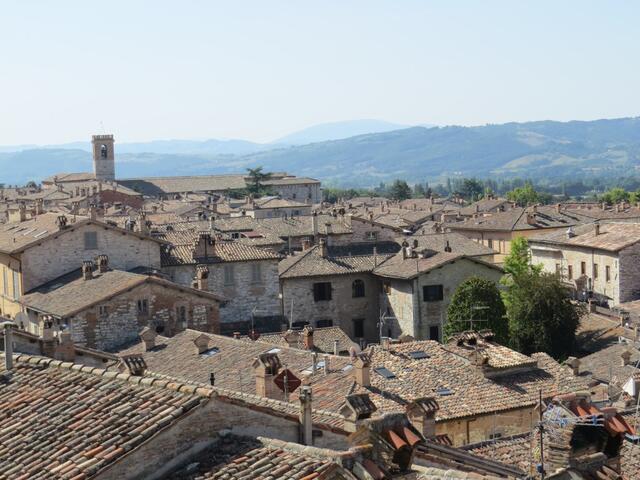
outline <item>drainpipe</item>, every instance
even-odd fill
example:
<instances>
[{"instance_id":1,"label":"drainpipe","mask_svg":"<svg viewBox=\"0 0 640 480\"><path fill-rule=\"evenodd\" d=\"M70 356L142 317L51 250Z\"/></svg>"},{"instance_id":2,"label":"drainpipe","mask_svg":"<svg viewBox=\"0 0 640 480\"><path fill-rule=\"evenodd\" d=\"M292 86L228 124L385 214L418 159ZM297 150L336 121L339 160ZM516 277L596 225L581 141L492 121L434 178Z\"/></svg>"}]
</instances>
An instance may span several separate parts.
<instances>
[{"instance_id":1,"label":"drainpipe","mask_svg":"<svg viewBox=\"0 0 640 480\"><path fill-rule=\"evenodd\" d=\"M0 324L4 330L4 340L5 362L5 367L7 371L11 371L13 368L13 339L12 330L15 325L13 322L5 321Z\"/></svg>"}]
</instances>

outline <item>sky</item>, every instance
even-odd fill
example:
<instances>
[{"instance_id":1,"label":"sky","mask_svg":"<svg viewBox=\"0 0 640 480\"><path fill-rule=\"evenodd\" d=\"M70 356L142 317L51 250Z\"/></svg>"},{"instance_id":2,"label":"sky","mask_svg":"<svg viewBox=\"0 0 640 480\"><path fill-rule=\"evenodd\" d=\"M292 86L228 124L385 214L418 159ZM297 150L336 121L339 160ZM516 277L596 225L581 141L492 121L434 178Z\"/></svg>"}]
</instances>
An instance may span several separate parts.
<instances>
[{"instance_id":1,"label":"sky","mask_svg":"<svg viewBox=\"0 0 640 480\"><path fill-rule=\"evenodd\" d=\"M640 2L623 1L555 0L506 1L352 0L292 1L88 0L0 0L0 145L61 143L89 139L92 133L114 133L118 141L143 141L157 139L240 138L264 143L313 124L354 119L378 119L404 124L471 125L547 119L567 121L640 115L640 27Z\"/></svg>"}]
</instances>

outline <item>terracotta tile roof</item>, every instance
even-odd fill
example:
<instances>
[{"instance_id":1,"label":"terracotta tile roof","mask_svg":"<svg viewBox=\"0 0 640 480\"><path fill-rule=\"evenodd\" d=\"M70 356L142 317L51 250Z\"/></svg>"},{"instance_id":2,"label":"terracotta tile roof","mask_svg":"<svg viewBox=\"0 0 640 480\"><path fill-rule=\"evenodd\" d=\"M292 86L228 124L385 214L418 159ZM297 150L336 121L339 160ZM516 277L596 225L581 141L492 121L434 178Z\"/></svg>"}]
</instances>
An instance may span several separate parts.
<instances>
[{"instance_id":1,"label":"terracotta tile roof","mask_svg":"<svg viewBox=\"0 0 640 480\"><path fill-rule=\"evenodd\" d=\"M303 203L290 200L284 199L277 197L267 197L254 200L254 204L256 208L263 209L286 208L295 208L312 207L310 205ZM251 209L250 206L247 208Z\"/></svg>"},{"instance_id":2,"label":"terracotta tile roof","mask_svg":"<svg viewBox=\"0 0 640 480\"><path fill-rule=\"evenodd\" d=\"M161 260L163 266L171 266L204 263L202 259L195 260L193 257L194 246L198 239L200 232L195 230L175 230L171 231L166 231L156 236L170 243L170 248L163 248L161 252ZM215 247L215 251L205 263L237 262L263 260L271 260L278 261L283 256L269 249L257 247L234 241L220 240L216 240Z\"/></svg>"},{"instance_id":3,"label":"terracotta tile roof","mask_svg":"<svg viewBox=\"0 0 640 480\"><path fill-rule=\"evenodd\" d=\"M524 208L518 207L502 212L497 212L483 215L476 218L471 218L463 222L448 224L449 228L454 231L459 230L483 230L506 231L535 230L549 228L557 228L573 226L583 223L589 223L593 220L583 216L576 212L570 212L565 210L557 211L556 207L550 206L538 206L534 212L533 207ZM532 215L532 223L527 223L527 214Z\"/></svg>"},{"instance_id":4,"label":"terracotta tile roof","mask_svg":"<svg viewBox=\"0 0 640 480\"><path fill-rule=\"evenodd\" d=\"M501 207L505 210L511 209L513 204L509 201L505 199L497 198L484 198L467 206L459 209L461 215L472 215L478 212L489 212L493 210L499 209Z\"/></svg>"},{"instance_id":5,"label":"terracotta tile roof","mask_svg":"<svg viewBox=\"0 0 640 480\"><path fill-rule=\"evenodd\" d=\"M551 232L545 235L539 235L528 239L532 243L536 243L550 245L591 248L615 252L635 244L640 240L640 224L636 223L602 223L598 226L599 232L596 236L596 226L592 224L584 225L573 227L573 236L569 237L566 231L561 231Z\"/></svg>"},{"instance_id":6,"label":"terracotta tile roof","mask_svg":"<svg viewBox=\"0 0 640 480\"><path fill-rule=\"evenodd\" d=\"M461 333L452 337L444 346L445 349L462 357L474 361L474 355L479 354L486 359L487 366L495 369L528 368L536 366L536 360L509 348L491 341L492 337L487 333L470 331Z\"/></svg>"},{"instance_id":7,"label":"terracotta tile roof","mask_svg":"<svg viewBox=\"0 0 640 480\"><path fill-rule=\"evenodd\" d=\"M371 366L371 387L366 388L356 384L352 372L336 372L313 383L314 401L318 408L337 412L346 396L353 393L368 393L378 408L378 413L403 412L406 404L420 397L435 397L440 407L436 417L439 421L504 411L516 408L532 407L536 404L539 388L547 399L560 393L585 388L586 380L573 376L569 368L560 365L545 354L540 353L530 356L538 365L515 373L506 372L500 376L487 377L467 359L447 350L445 346L431 340L394 344L387 351L374 346L369 349ZM394 375L391 379L375 372L376 368L384 367ZM424 352L428 358L412 359L410 352Z\"/></svg>"},{"instance_id":8,"label":"terracotta tile roof","mask_svg":"<svg viewBox=\"0 0 640 480\"><path fill-rule=\"evenodd\" d=\"M9 374L1 367L0 401L0 477L19 480L91 478L98 472L175 422L193 408L206 401L206 397L193 393L183 393L167 388L168 382L156 382L157 386L146 386L139 384L140 378L94 368L80 366L40 357L17 355L13 371Z\"/></svg>"},{"instance_id":9,"label":"terracotta tile roof","mask_svg":"<svg viewBox=\"0 0 640 480\"><path fill-rule=\"evenodd\" d=\"M428 249L443 252L447 244L451 249L452 253L460 253L467 256L475 256L490 255L496 253L496 251L478 242L474 241L463 235L455 232L448 232L444 233L416 234L407 237L398 237L399 244L405 239L411 246L416 239L418 243L418 249Z\"/></svg>"},{"instance_id":10,"label":"terracotta tile roof","mask_svg":"<svg viewBox=\"0 0 640 480\"><path fill-rule=\"evenodd\" d=\"M437 252L423 259L420 255L414 258L403 258L402 252L397 254L374 269L374 273L379 276L392 278L409 279L456 261L468 261L483 265L489 268L501 271L500 267L494 264L490 263L452 251L453 252Z\"/></svg>"},{"instance_id":11,"label":"terracotta tile roof","mask_svg":"<svg viewBox=\"0 0 640 480\"><path fill-rule=\"evenodd\" d=\"M399 250L400 246L394 242L352 244L342 247L327 247L327 257L321 257L321 248L317 245L305 252L288 257L279 264L280 278L295 278L312 276L348 274L370 272L378 265L390 258ZM377 251L377 260L373 253L374 246Z\"/></svg>"},{"instance_id":12,"label":"terracotta tile roof","mask_svg":"<svg viewBox=\"0 0 640 480\"><path fill-rule=\"evenodd\" d=\"M205 297L211 300L224 301L223 297L207 292L176 284L172 282L152 276L119 270L109 270L105 272L94 271L90 280L84 280L81 270L76 270L49 282L20 297L19 302L26 307L58 317L68 317L100 302L105 301L121 293L144 283L158 283L169 288Z\"/></svg>"},{"instance_id":13,"label":"terracotta tile roof","mask_svg":"<svg viewBox=\"0 0 640 480\"><path fill-rule=\"evenodd\" d=\"M584 357L580 358L580 371L581 375L590 376L599 381L620 387L632 376L640 373L640 352L632 345L616 343ZM621 354L629 352L629 364L623 366Z\"/></svg>"},{"instance_id":14,"label":"terracotta tile roof","mask_svg":"<svg viewBox=\"0 0 640 480\"><path fill-rule=\"evenodd\" d=\"M319 328L313 328L313 337L314 351L331 354L334 354L334 341L338 340L338 352L348 352L353 347L359 350L359 346L349 338L349 336L338 326ZM288 332L265 333L260 335L259 341L286 347L290 346L298 349L305 350L302 331L300 330L289 332L294 339L293 343L289 344L285 338ZM242 337L242 341L253 342L249 337Z\"/></svg>"},{"instance_id":15,"label":"terracotta tile roof","mask_svg":"<svg viewBox=\"0 0 640 480\"><path fill-rule=\"evenodd\" d=\"M207 356L199 354L193 341L204 333L188 329L170 338L158 336L156 340L156 347L150 351L144 351L144 345L139 343L118 353L122 355L134 353L142 354L150 371L179 378L190 382L209 384L211 372L215 374L215 386L221 388L255 395L256 389L253 361L260 355L271 351L276 352L282 364L301 379L309 375L312 362L312 352L280 346L258 340L254 342L212 334L205 334L209 339L210 348L218 351ZM338 357L330 355L330 370L339 370L351 364L349 357ZM315 376L319 378L322 374L320 367Z\"/></svg>"},{"instance_id":16,"label":"terracotta tile roof","mask_svg":"<svg viewBox=\"0 0 640 480\"><path fill-rule=\"evenodd\" d=\"M106 228L115 228L99 221L91 220L87 217L71 215L66 215L67 227L61 230L58 226L58 218L60 214L56 213L47 212L32 218L23 222L17 222L7 223L0 226L0 252L11 253L21 252L35 244L41 243L72 230L78 226L91 224ZM125 233L162 243L162 241L137 233L128 231Z\"/></svg>"},{"instance_id":17,"label":"terracotta tile roof","mask_svg":"<svg viewBox=\"0 0 640 480\"><path fill-rule=\"evenodd\" d=\"M528 474L533 474L536 463L533 458L533 439L530 433L524 434L466 446L463 449L482 457L508 464L514 465L522 471Z\"/></svg>"}]
</instances>

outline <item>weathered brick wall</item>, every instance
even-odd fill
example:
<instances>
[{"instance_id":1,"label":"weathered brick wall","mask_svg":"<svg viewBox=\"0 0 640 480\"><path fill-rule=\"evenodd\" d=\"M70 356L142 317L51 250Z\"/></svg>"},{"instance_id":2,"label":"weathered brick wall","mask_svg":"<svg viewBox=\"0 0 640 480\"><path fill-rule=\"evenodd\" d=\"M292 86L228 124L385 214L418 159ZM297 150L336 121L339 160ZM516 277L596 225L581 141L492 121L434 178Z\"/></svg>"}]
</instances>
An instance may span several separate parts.
<instances>
[{"instance_id":1,"label":"weathered brick wall","mask_svg":"<svg viewBox=\"0 0 640 480\"><path fill-rule=\"evenodd\" d=\"M101 472L96 476L96 480L119 479L152 479L161 478L174 468L189 461L189 457L215 440L220 430L230 430L237 435L264 436L290 442L298 442L298 422L274 416L247 408L220 401L214 398L204 405L193 410L174 425L160 432L145 443L130 452L110 468ZM317 438L314 446L347 449L346 437L323 431L322 437Z\"/></svg>"},{"instance_id":2,"label":"weathered brick wall","mask_svg":"<svg viewBox=\"0 0 640 480\"><path fill-rule=\"evenodd\" d=\"M467 444L489 440L491 435L498 435L504 437L532 431L535 425L534 410L530 407L497 413L495 415L489 414L466 419L454 420L436 423L436 434L447 434L452 441L454 446L461 446Z\"/></svg>"},{"instance_id":3,"label":"weathered brick wall","mask_svg":"<svg viewBox=\"0 0 640 480\"><path fill-rule=\"evenodd\" d=\"M354 329L354 319L364 319L364 339L368 342L378 341L378 335L376 325L379 315L379 306L380 280L370 274L354 274L288 279L282 279L284 301L285 317L294 321L308 321L313 327L317 326L317 322L323 320L332 320L334 326L340 326L352 339L356 339ZM317 282L332 282L332 296L330 301L314 301L313 284ZM357 279L363 280L365 288L365 297L352 298L352 282Z\"/></svg>"},{"instance_id":4,"label":"weathered brick wall","mask_svg":"<svg viewBox=\"0 0 640 480\"><path fill-rule=\"evenodd\" d=\"M160 269L160 246L157 242L121 232L93 225L84 225L76 228L71 224L55 239L46 241L25 251L22 257L22 269L24 280L24 292L80 267L83 260L94 260L97 255L106 254L109 258L109 264L112 268L127 270L140 266L148 266ZM85 250L84 245L84 232L97 232L97 249Z\"/></svg>"},{"instance_id":5,"label":"weathered brick wall","mask_svg":"<svg viewBox=\"0 0 640 480\"><path fill-rule=\"evenodd\" d=\"M209 291L223 296L229 300L220 310L220 322L250 321L252 310L257 307L256 316L273 316L280 315L281 311L279 298L278 267L278 260L262 260L255 262L232 262L234 273L234 285L225 285L224 263L209 265ZM173 281L180 284L190 286L195 278L195 265L185 265L181 266L165 267L164 272L168 274ZM257 283L253 281L252 270L253 263L259 263L261 267L262 281Z\"/></svg>"},{"instance_id":6,"label":"weathered brick wall","mask_svg":"<svg viewBox=\"0 0 640 480\"><path fill-rule=\"evenodd\" d=\"M219 314L217 303L191 294L176 291L157 284L145 283L108 301L83 311L69 319L70 329L74 342L80 345L103 350L113 350L137 340L140 330L146 326L163 329L162 335L171 336L187 328L213 333L219 332ZM139 313L137 301L141 299L148 299L148 315ZM186 307L187 321L186 325L179 321L177 309L180 305ZM107 306L109 313L105 316L100 316L99 305Z\"/></svg>"}]
</instances>

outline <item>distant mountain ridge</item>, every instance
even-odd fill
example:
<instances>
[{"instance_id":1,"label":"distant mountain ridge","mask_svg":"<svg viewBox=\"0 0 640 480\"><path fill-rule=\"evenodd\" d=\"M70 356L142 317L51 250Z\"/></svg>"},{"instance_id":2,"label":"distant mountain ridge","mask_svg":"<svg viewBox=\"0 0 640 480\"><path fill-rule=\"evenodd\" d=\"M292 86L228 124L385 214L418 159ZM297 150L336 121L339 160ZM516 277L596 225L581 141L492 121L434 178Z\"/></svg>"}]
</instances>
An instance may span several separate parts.
<instances>
[{"instance_id":1,"label":"distant mountain ridge","mask_svg":"<svg viewBox=\"0 0 640 480\"><path fill-rule=\"evenodd\" d=\"M266 170L281 171L318 178L327 183L344 186L370 186L397 178L404 178L411 183L424 180L435 181L454 176L509 177L572 179L588 176L616 176L640 174L640 117L604 120L563 122L543 121L469 127L454 126L428 128L416 127L301 145L277 145L242 153L200 153L199 147L188 144L167 152L143 152L118 148L116 169L118 178L145 176L189 175L237 172L261 164ZM41 179L54 173L65 171L91 171L90 152L79 149L47 149L39 148L13 152L0 152L0 182L12 184Z\"/></svg>"},{"instance_id":2,"label":"distant mountain ridge","mask_svg":"<svg viewBox=\"0 0 640 480\"><path fill-rule=\"evenodd\" d=\"M365 134L380 133L407 128L411 126L370 119L363 120L357 120L325 123L312 126L290 134L276 140L274 143L278 144L301 145L326 141L343 139Z\"/></svg>"}]
</instances>

